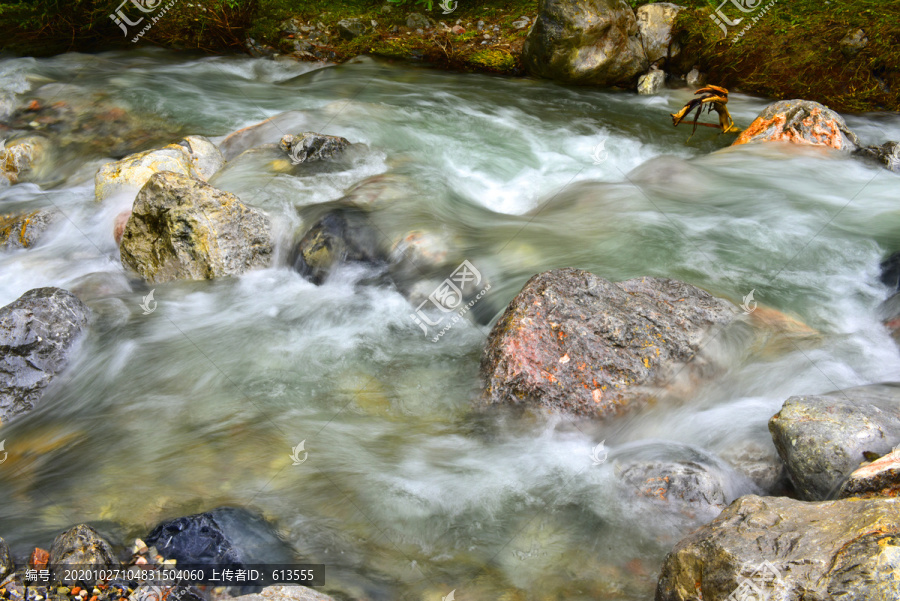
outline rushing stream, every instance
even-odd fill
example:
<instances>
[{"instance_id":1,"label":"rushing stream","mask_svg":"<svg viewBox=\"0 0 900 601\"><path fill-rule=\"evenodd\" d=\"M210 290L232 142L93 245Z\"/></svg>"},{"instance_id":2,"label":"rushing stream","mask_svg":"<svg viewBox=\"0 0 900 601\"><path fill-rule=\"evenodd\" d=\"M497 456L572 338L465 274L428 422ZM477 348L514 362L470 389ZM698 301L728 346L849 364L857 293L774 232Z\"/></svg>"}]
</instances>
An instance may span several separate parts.
<instances>
[{"instance_id":1,"label":"rushing stream","mask_svg":"<svg viewBox=\"0 0 900 601\"><path fill-rule=\"evenodd\" d=\"M454 590L460 601L498 599L651 600L661 560L676 541L700 523L640 499L616 478L617 458L635 454L693 458L732 474L720 458L747 447L775 453L765 424L788 396L896 379L900 357L876 310L889 291L878 281L878 263L887 252L900 249L900 179L883 169L834 153L766 145L730 148L710 129L673 128L669 116L691 96L688 90L668 90L658 96L562 87L549 82L451 73L360 59L338 67L236 58L189 58L151 51L0 60L4 111L47 84L63 99L76 92L101 92L138 118L157 119L214 139L289 110L284 133L316 131L360 142L342 168L298 174L273 170L263 162L235 161L210 182L269 212L281 241L278 265L236 278L146 286L122 270L112 224L134 197L94 202L93 177L103 157L61 153L57 186L21 184L0 190L0 212L54 206L66 214L34 249L0 254L0 306L34 287L55 286L82 292L95 316L90 335L36 410L1 428L9 458L0 468L0 533L20 556L74 523L89 522L119 541L145 534L160 520L226 505L250 506L274 522L280 533L310 562L329 565L327 592L356 598L436 600ZM656 406L606 423L472 411L479 392L478 361L490 324L531 275L556 267L580 267L613 281L644 275L676 277L739 303L753 289L757 302L795 317L822 334L818 344L761 357L746 355L683 403ZM339 270L320 287L306 281L288 265L290 235L308 222L312 205L338 199L354 184L383 173L395 199L372 209L380 232L392 240L414 229L443 239L450 268L466 259L492 283L476 313L433 342L409 316L416 308L399 290L357 267ZM847 119L866 144L900 139L900 117L868 114ZM728 104L739 126L746 127L768 101L734 94ZM755 490L746 479L734 476L731 497ZM590 452L604 440L609 459L596 466ZM158 308L147 315L139 306L152 287ZM292 466L291 450L303 440L307 461Z\"/></svg>"}]
</instances>

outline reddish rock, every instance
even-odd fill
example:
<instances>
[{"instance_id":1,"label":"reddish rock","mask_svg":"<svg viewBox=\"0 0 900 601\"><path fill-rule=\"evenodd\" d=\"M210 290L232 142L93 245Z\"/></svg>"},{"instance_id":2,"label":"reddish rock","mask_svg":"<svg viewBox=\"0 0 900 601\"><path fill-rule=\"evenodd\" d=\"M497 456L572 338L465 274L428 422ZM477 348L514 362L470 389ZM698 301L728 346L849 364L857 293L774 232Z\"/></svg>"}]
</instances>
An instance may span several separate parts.
<instances>
[{"instance_id":1,"label":"reddish rock","mask_svg":"<svg viewBox=\"0 0 900 601\"><path fill-rule=\"evenodd\" d=\"M50 556L48 551L41 548L35 548L28 561L28 566L34 569L39 570L46 569L48 565Z\"/></svg>"},{"instance_id":2,"label":"reddish rock","mask_svg":"<svg viewBox=\"0 0 900 601\"><path fill-rule=\"evenodd\" d=\"M126 210L116 216L114 226L114 238L117 245L121 243L122 238L128 221L132 213L132 210Z\"/></svg>"},{"instance_id":3,"label":"reddish rock","mask_svg":"<svg viewBox=\"0 0 900 601\"><path fill-rule=\"evenodd\" d=\"M696 375L711 363L698 353L712 326L726 326L738 313L731 304L689 284L670 279L640 278L614 284L583 270L566 268L542 273L531 278L507 308L491 332L480 366L485 385L483 402L535 406L587 416L607 417L622 413L637 400L651 400L659 392L649 387L669 385L677 377ZM677 366L689 364L683 375Z\"/></svg>"},{"instance_id":4,"label":"reddish rock","mask_svg":"<svg viewBox=\"0 0 900 601\"><path fill-rule=\"evenodd\" d=\"M900 493L900 447L886 455L870 463L864 465L855 470L841 488L840 498L852 497L872 497L876 496L889 497L897 497Z\"/></svg>"},{"instance_id":5,"label":"reddish rock","mask_svg":"<svg viewBox=\"0 0 900 601\"><path fill-rule=\"evenodd\" d=\"M460 35L465 33L466 31L464 28L458 25L456 25L451 28L451 32L456 35Z\"/></svg>"},{"instance_id":6,"label":"reddish rock","mask_svg":"<svg viewBox=\"0 0 900 601\"><path fill-rule=\"evenodd\" d=\"M803 100L783 100L775 103L764 109L757 118L738 138L733 145L761 142L783 142L828 147L840 150L855 151L859 146L858 139L839 114L816 102Z\"/></svg>"}]
</instances>

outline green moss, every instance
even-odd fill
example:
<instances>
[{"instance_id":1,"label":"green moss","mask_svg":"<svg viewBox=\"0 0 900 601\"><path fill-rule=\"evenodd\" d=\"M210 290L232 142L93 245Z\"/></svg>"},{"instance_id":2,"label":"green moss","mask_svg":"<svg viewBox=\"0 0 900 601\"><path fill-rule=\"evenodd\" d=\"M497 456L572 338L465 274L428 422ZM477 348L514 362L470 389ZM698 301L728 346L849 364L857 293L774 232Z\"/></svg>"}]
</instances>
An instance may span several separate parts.
<instances>
[{"instance_id":1,"label":"green moss","mask_svg":"<svg viewBox=\"0 0 900 601\"><path fill-rule=\"evenodd\" d=\"M512 70L516 65L516 57L507 51L502 49L485 49L477 52L470 56L468 62L485 68L489 70L500 72L506 72Z\"/></svg>"}]
</instances>

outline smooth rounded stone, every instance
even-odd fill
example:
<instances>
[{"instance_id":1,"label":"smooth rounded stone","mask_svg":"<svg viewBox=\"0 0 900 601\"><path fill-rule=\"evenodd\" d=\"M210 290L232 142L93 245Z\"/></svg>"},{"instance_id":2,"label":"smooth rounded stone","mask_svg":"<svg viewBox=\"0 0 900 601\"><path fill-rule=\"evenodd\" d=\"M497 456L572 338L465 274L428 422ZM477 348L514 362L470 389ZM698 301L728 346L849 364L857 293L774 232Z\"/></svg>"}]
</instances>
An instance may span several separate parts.
<instances>
[{"instance_id":1,"label":"smooth rounded stone","mask_svg":"<svg viewBox=\"0 0 900 601\"><path fill-rule=\"evenodd\" d=\"M268 266L273 252L273 245L268 217L259 210L246 206L234 195L187 176L169 172L154 174L137 195L131 216L126 225L120 248L122 262L141 276L146 282L156 283L179 279L207 279L241 274L248 270Z\"/></svg>"},{"instance_id":2,"label":"smooth rounded stone","mask_svg":"<svg viewBox=\"0 0 900 601\"><path fill-rule=\"evenodd\" d=\"M701 378L705 371L716 371L713 359L700 351L703 343L715 327L725 327L738 316L734 305L686 283L664 278L638 278L615 284L583 270L567 268L545 272L532 277L509 305L491 331L481 361L481 373L485 386L482 398L485 403L537 407L579 415L606 418L622 414L632 406L659 396L652 387L670 385L670 379L684 371L690 380Z\"/></svg>"},{"instance_id":3,"label":"smooth rounded stone","mask_svg":"<svg viewBox=\"0 0 900 601\"><path fill-rule=\"evenodd\" d=\"M82 333L86 330L91 313L89 308L70 292L57 288L48 287L30 290L13 302L0 309L0 346L4 351L0 356L0 422L4 423L16 416L33 409L54 377L64 370L69 362L70 356Z\"/></svg>"},{"instance_id":4,"label":"smooth rounded stone","mask_svg":"<svg viewBox=\"0 0 900 601\"><path fill-rule=\"evenodd\" d=\"M296 135L284 135L278 146L288 154L293 164L310 163L339 157L345 149L351 145L347 139L341 137L324 135L313 132L303 132Z\"/></svg>"},{"instance_id":5,"label":"smooth rounded stone","mask_svg":"<svg viewBox=\"0 0 900 601\"><path fill-rule=\"evenodd\" d=\"M875 496L890 497L900 497L900 445L890 453L874 461L867 463L853 471L847 481L842 485L839 496L840 498L855 497L871 497Z\"/></svg>"},{"instance_id":6,"label":"smooth rounded stone","mask_svg":"<svg viewBox=\"0 0 900 601\"><path fill-rule=\"evenodd\" d=\"M830 502L808 503L781 497L762 497L747 495L732 503L719 517L682 539L665 559L658 582L655 601L684 601L805 600L878 601L900 598L900 499L850 499Z\"/></svg>"},{"instance_id":7,"label":"smooth rounded stone","mask_svg":"<svg viewBox=\"0 0 900 601\"><path fill-rule=\"evenodd\" d=\"M171 145L166 148L141 152L104 165L99 169L95 177L95 201L100 202L109 197L128 190L140 190L155 173L169 172L192 177L200 177L184 147L177 145Z\"/></svg>"},{"instance_id":8,"label":"smooth rounded stone","mask_svg":"<svg viewBox=\"0 0 900 601\"><path fill-rule=\"evenodd\" d=\"M636 17L631 7L623 0L542 0L539 5L539 13L523 47L522 60L527 70L533 75L575 84L613 85L617 84L633 86L639 74L645 72L649 65L642 46Z\"/></svg>"},{"instance_id":9,"label":"smooth rounded stone","mask_svg":"<svg viewBox=\"0 0 900 601\"><path fill-rule=\"evenodd\" d=\"M664 2L641 5L636 11L637 22L644 51L649 62L654 62L669 58L670 46L672 42L672 29L678 12L683 8L675 4ZM678 54L677 48L672 47L672 58Z\"/></svg>"},{"instance_id":10,"label":"smooth rounded stone","mask_svg":"<svg viewBox=\"0 0 900 601\"><path fill-rule=\"evenodd\" d=\"M242 508L220 507L207 512L181 517L158 524L144 540L147 545L156 547L160 555L167 559L176 559L176 565L183 564L239 569L247 565L278 564L284 565L294 563L296 559L293 550L277 536L270 524L261 517Z\"/></svg>"},{"instance_id":11,"label":"smooth rounded stone","mask_svg":"<svg viewBox=\"0 0 900 601\"><path fill-rule=\"evenodd\" d=\"M30 135L5 143L0 151L0 174L11 184L27 181L41 181L48 176L47 170L50 166L49 154L50 150L50 141L41 136Z\"/></svg>"},{"instance_id":12,"label":"smooth rounded stone","mask_svg":"<svg viewBox=\"0 0 900 601\"><path fill-rule=\"evenodd\" d=\"M847 58L852 58L858 55L869 42L864 30L859 28L849 32L839 42L840 49L843 55Z\"/></svg>"},{"instance_id":13,"label":"smooth rounded stone","mask_svg":"<svg viewBox=\"0 0 900 601\"><path fill-rule=\"evenodd\" d=\"M692 87L697 87L701 86L705 84L707 79L705 74L700 72L698 68L694 67L686 75L685 79L687 86Z\"/></svg>"},{"instance_id":14,"label":"smooth rounded stone","mask_svg":"<svg viewBox=\"0 0 900 601\"><path fill-rule=\"evenodd\" d=\"M9 547L3 538L0 538L0 582L6 579L6 577L15 571L15 567Z\"/></svg>"},{"instance_id":15,"label":"smooth rounded stone","mask_svg":"<svg viewBox=\"0 0 900 601\"><path fill-rule=\"evenodd\" d=\"M57 536L51 544L49 565L59 579L67 584L73 584L76 580L62 580L62 570L67 567L89 570L101 570L118 568L120 564L110 544L95 530L89 526L82 524L73 527Z\"/></svg>"},{"instance_id":16,"label":"smooth rounded stone","mask_svg":"<svg viewBox=\"0 0 900 601\"><path fill-rule=\"evenodd\" d=\"M258 593L236 597L242 601L336 601L332 598L319 592L314 589L297 585L295 586L268 586Z\"/></svg>"},{"instance_id":17,"label":"smooth rounded stone","mask_svg":"<svg viewBox=\"0 0 900 601\"><path fill-rule=\"evenodd\" d=\"M226 164L224 156L217 146L204 136L193 135L186 137L177 144L184 148L193 167L195 172L206 182Z\"/></svg>"},{"instance_id":18,"label":"smooth rounded stone","mask_svg":"<svg viewBox=\"0 0 900 601\"><path fill-rule=\"evenodd\" d=\"M433 27L433 21L427 17L417 12L413 12L408 15L406 22L406 26L412 30L421 29L429 29Z\"/></svg>"},{"instance_id":19,"label":"smooth rounded stone","mask_svg":"<svg viewBox=\"0 0 900 601\"><path fill-rule=\"evenodd\" d=\"M879 146L868 146L858 149L855 154L869 160L881 165L890 171L900 174L900 143L896 142L887 142Z\"/></svg>"},{"instance_id":20,"label":"smooth rounded stone","mask_svg":"<svg viewBox=\"0 0 900 601\"><path fill-rule=\"evenodd\" d=\"M765 108L747 129L742 132L732 146L750 143L771 142L781 142L828 147L840 150L853 151L859 147L858 138L847 126L843 118L836 112L817 102L805 100L783 100L774 103Z\"/></svg>"},{"instance_id":21,"label":"smooth rounded stone","mask_svg":"<svg viewBox=\"0 0 900 601\"><path fill-rule=\"evenodd\" d=\"M661 70L654 69L639 78L637 88L638 93L642 95L653 95L658 93L663 87L665 80L665 73Z\"/></svg>"},{"instance_id":22,"label":"smooth rounded stone","mask_svg":"<svg viewBox=\"0 0 900 601\"><path fill-rule=\"evenodd\" d=\"M313 223L294 248L291 259L294 269L307 279L317 285L321 285L337 265L351 263L361 263L375 265L386 263L386 254L383 249L379 233L362 211L347 209L339 209L328 213Z\"/></svg>"},{"instance_id":23,"label":"smooth rounded stone","mask_svg":"<svg viewBox=\"0 0 900 601\"><path fill-rule=\"evenodd\" d=\"M821 500L833 497L844 481L866 458L865 453L886 454L900 442L900 384L888 383L856 387L820 395L793 396L786 400L780 412L769 420L769 430L779 454L786 466L798 496L806 500Z\"/></svg>"},{"instance_id":24,"label":"smooth rounded stone","mask_svg":"<svg viewBox=\"0 0 900 601\"><path fill-rule=\"evenodd\" d=\"M365 34L367 30L366 26L359 18L341 19L337 24L338 34L343 40L351 40Z\"/></svg>"},{"instance_id":25,"label":"smooth rounded stone","mask_svg":"<svg viewBox=\"0 0 900 601\"><path fill-rule=\"evenodd\" d=\"M44 209L40 209L25 213L17 213L0 215L0 250L7 250L29 248L35 245L41 236L52 224L58 215L55 211Z\"/></svg>"}]
</instances>

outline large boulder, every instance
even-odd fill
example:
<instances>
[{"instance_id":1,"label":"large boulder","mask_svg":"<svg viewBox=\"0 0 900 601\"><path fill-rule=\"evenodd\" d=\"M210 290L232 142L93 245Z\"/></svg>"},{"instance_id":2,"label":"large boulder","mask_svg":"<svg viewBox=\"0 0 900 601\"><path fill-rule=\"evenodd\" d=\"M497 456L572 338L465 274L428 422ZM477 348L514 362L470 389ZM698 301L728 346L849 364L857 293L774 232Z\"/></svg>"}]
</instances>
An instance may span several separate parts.
<instances>
[{"instance_id":1,"label":"large boulder","mask_svg":"<svg viewBox=\"0 0 900 601\"><path fill-rule=\"evenodd\" d=\"M844 480L865 460L867 454L884 455L900 442L900 384L877 384L846 389L821 395L794 396L786 400L780 412L769 420L769 429L778 453L784 462L799 498L809 500L823 500L835 496Z\"/></svg>"},{"instance_id":2,"label":"large boulder","mask_svg":"<svg viewBox=\"0 0 900 601\"><path fill-rule=\"evenodd\" d=\"M649 65L642 46L636 17L632 9L625 0L540 0L539 13L523 47L523 64L534 75L576 84L621 85L633 86L638 75L646 71Z\"/></svg>"},{"instance_id":3,"label":"large boulder","mask_svg":"<svg viewBox=\"0 0 900 601\"><path fill-rule=\"evenodd\" d=\"M186 176L200 178L186 149L179 145L171 145L161 149L151 150L134 154L117 161L105 164L100 168L95 176L95 200L99 202L111 196L130 190L137 191L145 185L152 175L162 172L170 172Z\"/></svg>"},{"instance_id":4,"label":"large boulder","mask_svg":"<svg viewBox=\"0 0 900 601\"><path fill-rule=\"evenodd\" d=\"M315 590L304 586L292 585L294 586L270 586L255 594L244 595L234 598L243 601L334 601L334 599Z\"/></svg>"},{"instance_id":5,"label":"large boulder","mask_svg":"<svg viewBox=\"0 0 900 601\"><path fill-rule=\"evenodd\" d=\"M695 375L710 364L700 353L701 344L714 326L724 326L736 317L737 311L731 304L691 285L671 279L643 278L613 283L582 270L566 268L542 273L531 278L512 301L491 331L481 362L481 371L485 384L483 397L486 402L537 406L587 416L609 417L624 412L635 400L648 398L646 387L664 385L680 365L688 365L684 375Z\"/></svg>"},{"instance_id":6,"label":"large boulder","mask_svg":"<svg viewBox=\"0 0 900 601\"><path fill-rule=\"evenodd\" d=\"M294 269L310 281L318 285L322 284L333 269L342 264L357 263L377 265L385 262L385 253L380 242L379 234L366 215L360 211L351 209L331 211L313 223L294 248L291 259Z\"/></svg>"},{"instance_id":7,"label":"large boulder","mask_svg":"<svg viewBox=\"0 0 900 601\"><path fill-rule=\"evenodd\" d=\"M829 147L840 150L855 151L859 146L859 139L847 126L843 118L836 112L817 102L805 100L783 100L774 103L765 108L747 129L743 131L733 145L763 142L788 142L798 144Z\"/></svg>"},{"instance_id":8,"label":"large boulder","mask_svg":"<svg viewBox=\"0 0 900 601\"><path fill-rule=\"evenodd\" d=\"M680 541L664 561L654 601L742 601L759 600L877 601L900 598L900 499L851 499L829 502L807 503L782 497L760 497L749 495L736 500L717 518Z\"/></svg>"},{"instance_id":9,"label":"large boulder","mask_svg":"<svg viewBox=\"0 0 900 601\"><path fill-rule=\"evenodd\" d=\"M44 209L39 209L34 211L0 215L0 250L7 250L29 248L33 246L44 232L52 224L56 217L56 212Z\"/></svg>"},{"instance_id":10,"label":"large boulder","mask_svg":"<svg viewBox=\"0 0 900 601\"><path fill-rule=\"evenodd\" d=\"M263 212L245 205L234 195L187 176L169 172L161 172L152 176L138 194L123 234L120 249L122 262L148 282L155 283L178 279L206 279L241 274L250 269L268 266L273 250L269 220Z\"/></svg>"},{"instance_id":11,"label":"large boulder","mask_svg":"<svg viewBox=\"0 0 900 601\"><path fill-rule=\"evenodd\" d=\"M272 528L263 518L244 509L231 507L221 507L207 512L178 518L158 524L144 540L147 545L154 546L165 559L176 559L177 564L187 564L195 566L215 566L219 569L225 568L240 569L250 565L276 564L287 565L295 562L294 553L287 544L276 535Z\"/></svg>"},{"instance_id":12,"label":"large boulder","mask_svg":"<svg viewBox=\"0 0 900 601\"><path fill-rule=\"evenodd\" d=\"M677 45L672 48L672 29L678 13L682 7L671 3L663 2L641 5L636 12L636 16L643 48L647 59L652 63L666 58L673 57L679 53Z\"/></svg>"},{"instance_id":13,"label":"large boulder","mask_svg":"<svg viewBox=\"0 0 900 601\"><path fill-rule=\"evenodd\" d=\"M51 570L61 579L65 568L96 571L118 568L120 564L110 544L95 530L89 526L82 524L74 527L58 535L54 540L50 549L49 564ZM73 584L76 580L62 580Z\"/></svg>"},{"instance_id":14,"label":"large boulder","mask_svg":"<svg viewBox=\"0 0 900 601\"><path fill-rule=\"evenodd\" d=\"M52 379L65 368L69 361L71 352L86 328L90 317L90 309L70 292L57 288L39 288L28 291L12 303L0 309L0 348L3 352L0 356L0 422L5 422L9 419L33 409Z\"/></svg>"}]
</instances>

